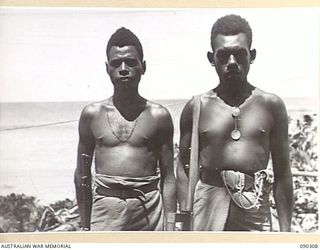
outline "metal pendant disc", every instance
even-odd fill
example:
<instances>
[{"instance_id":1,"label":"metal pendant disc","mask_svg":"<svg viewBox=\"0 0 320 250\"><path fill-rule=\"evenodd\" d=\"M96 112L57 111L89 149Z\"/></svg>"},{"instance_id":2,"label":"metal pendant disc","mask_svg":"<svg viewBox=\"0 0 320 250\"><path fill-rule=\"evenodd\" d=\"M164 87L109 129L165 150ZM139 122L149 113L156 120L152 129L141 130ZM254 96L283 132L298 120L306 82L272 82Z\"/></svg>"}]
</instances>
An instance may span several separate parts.
<instances>
[{"instance_id":1,"label":"metal pendant disc","mask_svg":"<svg viewBox=\"0 0 320 250\"><path fill-rule=\"evenodd\" d=\"M239 130L233 130L231 133L231 138L234 140L239 140L241 136L241 134Z\"/></svg>"},{"instance_id":2,"label":"metal pendant disc","mask_svg":"<svg viewBox=\"0 0 320 250\"><path fill-rule=\"evenodd\" d=\"M232 111L232 116L234 117L238 117L240 114L240 109L238 107L234 107Z\"/></svg>"}]
</instances>

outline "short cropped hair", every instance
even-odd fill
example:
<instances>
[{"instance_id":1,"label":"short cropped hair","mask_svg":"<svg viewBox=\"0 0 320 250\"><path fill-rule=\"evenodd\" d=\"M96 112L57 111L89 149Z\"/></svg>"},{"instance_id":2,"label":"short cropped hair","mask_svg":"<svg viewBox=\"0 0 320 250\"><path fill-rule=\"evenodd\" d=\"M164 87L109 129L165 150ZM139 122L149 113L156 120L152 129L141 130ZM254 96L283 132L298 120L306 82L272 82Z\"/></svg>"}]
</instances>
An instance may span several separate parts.
<instances>
[{"instance_id":1,"label":"short cropped hair","mask_svg":"<svg viewBox=\"0 0 320 250\"><path fill-rule=\"evenodd\" d=\"M108 42L106 52L108 60L109 58L109 53L111 49L112 45L113 46L121 47L133 45L137 50L141 61L143 60L143 51L141 43L137 36L131 31L125 27L121 27L111 36Z\"/></svg>"},{"instance_id":2,"label":"short cropped hair","mask_svg":"<svg viewBox=\"0 0 320 250\"><path fill-rule=\"evenodd\" d=\"M252 41L252 32L251 28L249 24L245 19L240 16L232 14L221 17L214 24L211 31L211 46L214 51L214 43L216 36L220 34L223 35L236 35L240 33L242 33L246 34L248 41L249 48L251 47Z\"/></svg>"}]
</instances>

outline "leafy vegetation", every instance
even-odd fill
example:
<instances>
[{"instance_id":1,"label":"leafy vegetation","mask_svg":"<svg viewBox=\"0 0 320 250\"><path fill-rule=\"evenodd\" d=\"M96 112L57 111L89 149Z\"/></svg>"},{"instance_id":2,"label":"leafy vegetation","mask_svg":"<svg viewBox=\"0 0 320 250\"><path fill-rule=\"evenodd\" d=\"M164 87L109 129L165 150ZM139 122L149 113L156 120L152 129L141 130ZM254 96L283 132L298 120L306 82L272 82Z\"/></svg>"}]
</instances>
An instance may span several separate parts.
<instances>
[{"instance_id":1,"label":"leafy vegetation","mask_svg":"<svg viewBox=\"0 0 320 250\"><path fill-rule=\"evenodd\" d=\"M293 223L292 222L293 231L302 232L313 232L318 230L318 200L319 194L317 162L318 159L316 149L317 151L317 133L316 116L304 115L302 119L292 120L290 122L290 131L289 135L290 151L290 158L293 175L294 191L294 200Z\"/></svg>"},{"instance_id":2,"label":"leafy vegetation","mask_svg":"<svg viewBox=\"0 0 320 250\"><path fill-rule=\"evenodd\" d=\"M0 221L1 225L0 230L4 232L15 232L36 231L37 227L36 221L38 220L39 212L41 213L41 208L38 207L35 202L35 197L29 196L22 194L12 194L4 197L0 195Z\"/></svg>"},{"instance_id":3,"label":"leafy vegetation","mask_svg":"<svg viewBox=\"0 0 320 250\"><path fill-rule=\"evenodd\" d=\"M15 194L13 193L7 196L0 196L0 232L23 232L46 231L73 231L79 229L79 216L75 202L68 199L51 204L48 206L41 206L35 197L22 194Z\"/></svg>"}]
</instances>

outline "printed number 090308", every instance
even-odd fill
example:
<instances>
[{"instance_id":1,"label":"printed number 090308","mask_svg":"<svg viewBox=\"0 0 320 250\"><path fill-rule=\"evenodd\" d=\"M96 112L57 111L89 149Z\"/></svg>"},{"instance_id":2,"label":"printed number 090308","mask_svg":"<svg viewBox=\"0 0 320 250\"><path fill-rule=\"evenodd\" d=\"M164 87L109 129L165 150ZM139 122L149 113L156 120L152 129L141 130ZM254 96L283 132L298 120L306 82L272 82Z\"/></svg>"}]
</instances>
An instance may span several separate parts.
<instances>
[{"instance_id":1,"label":"printed number 090308","mask_svg":"<svg viewBox=\"0 0 320 250\"><path fill-rule=\"evenodd\" d=\"M300 246L299 244L300 248L305 249L314 249L318 248L318 244L300 244Z\"/></svg>"}]
</instances>

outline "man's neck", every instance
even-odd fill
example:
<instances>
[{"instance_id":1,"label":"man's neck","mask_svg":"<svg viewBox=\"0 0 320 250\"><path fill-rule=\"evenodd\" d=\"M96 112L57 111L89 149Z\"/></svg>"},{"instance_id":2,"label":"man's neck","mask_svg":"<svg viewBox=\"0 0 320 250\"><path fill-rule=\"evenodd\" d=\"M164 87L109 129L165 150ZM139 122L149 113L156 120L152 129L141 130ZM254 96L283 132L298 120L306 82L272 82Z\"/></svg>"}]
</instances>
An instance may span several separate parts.
<instances>
[{"instance_id":1,"label":"man's neck","mask_svg":"<svg viewBox=\"0 0 320 250\"><path fill-rule=\"evenodd\" d=\"M146 101L143 97L140 96L138 92L134 93L129 93L131 92L122 93L124 92L119 93L115 91L113 96L112 98L113 104L122 115L124 117L128 120L133 120L145 109Z\"/></svg>"},{"instance_id":2,"label":"man's neck","mask_svg":"<svg viewBox=\"0 0 320 250\"><path fill-rule=\"evenodd\" d=\"M141 97L138 92L129 91L123 92L125 91L114 91L113 98L114 104L129 105L133 104L141 99Z\"/></svg>"},{"instance_id":3,"label":"man's neck","mask_svg":"<svg viewBox=\"0 0 320 250\"><path fill-rule=\"evenodd\" d=\"M221 99L225 101L228 105L233 106L239 106L251 95L254 88L251 84L246 81L247 82L233 84L231 83L225 84L227 83L220 83L214 90Z\"/></svg>"}]
</instances>

